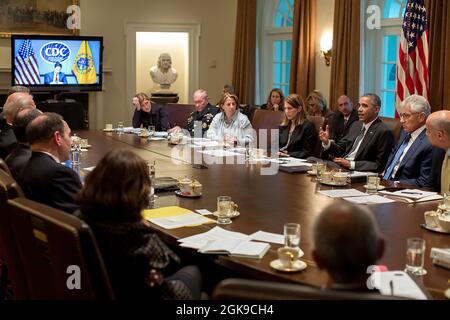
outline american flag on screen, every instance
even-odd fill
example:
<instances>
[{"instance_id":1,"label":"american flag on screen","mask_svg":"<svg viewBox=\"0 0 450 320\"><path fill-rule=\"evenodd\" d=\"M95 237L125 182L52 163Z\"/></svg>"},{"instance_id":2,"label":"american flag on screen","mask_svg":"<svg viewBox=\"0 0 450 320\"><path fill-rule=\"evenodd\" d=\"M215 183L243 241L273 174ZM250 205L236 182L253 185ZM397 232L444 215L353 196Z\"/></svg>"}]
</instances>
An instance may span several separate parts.
<instances>
[{"instance_id":1,"label":"american flag on screen","mask_svg":"<svg viewBox=\"0 0 450 320\"><path fill-rule=\"evenodd\" d=\"M31 44L31 40L23 40L20 46L18 53L15 58L15 74L16 84L23 85L40 84L39 69L37 61Z\"/></svg>"},{"instance_id":2,"label":"american flag on screen","mask_svg":"<svg viewBox=\"0 0 450 320\"><path fill-rule=\"evenodd\" d=\"M428 58L429 47L428 46L428 30L427 15L424 0L408 0L401 33L399 53L397 64L397 74L396 97L397 105L406 98L411 95L416 94L421 95L428 99L429 89Z\"/></svg>"}]
</instances>

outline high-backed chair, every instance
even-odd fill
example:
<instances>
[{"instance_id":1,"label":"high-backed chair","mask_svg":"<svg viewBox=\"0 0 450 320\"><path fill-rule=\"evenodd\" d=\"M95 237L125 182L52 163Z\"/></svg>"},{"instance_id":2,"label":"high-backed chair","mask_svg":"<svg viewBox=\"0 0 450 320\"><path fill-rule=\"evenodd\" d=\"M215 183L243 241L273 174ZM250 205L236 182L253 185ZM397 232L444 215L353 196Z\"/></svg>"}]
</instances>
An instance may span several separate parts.
<instances>
[{"instance_id":1,"label":"high-backed chair","mask_svg":"<svg viewBox=\"0 0 450 320\"><path fill-rule=\"evenodd\" d=\"M307 116L307 119L312 122L315 126L317 133L318 135L320 130L322 127L323 129L324 122L324 118L320 116ZM313 156L319 158L320 158L322 148L322 144L320 139L317 139L316 145L314 149L314 153Z\"/></svg>"},{"instance_id":2,"label":"high-backed chair","mask_svg":"<svg viewBox=\"0 0 450 320\"><path fill-rule=\"evenodd\" d=\"M261 145L260 136L259 130L263 129L267 130L266 136L267 140L266 140L268 144L278 137L272 137L270 129L278 129L280 124L282 120L283 113L279 112L257 109L255 109L251 120L252 126L256 131L258 136L258 147L262 147L266 148L267 146Z\"/></svg>"},{"instance_id":3,"label":"high-backed chair","mask_svg":"<svg viewBox=\"0 0 450 320\"><path fill-rule=\"evenodd\" d=\"M7 294L6 289L9 280L12 282L14 297L18 299L25 299L29 298L27 285L24 276L24 270L16 242L15 242L8 213L7 200L16 198L20 196L23 197L23 193L21 189L14 179L9 174L2 170L0 170L0 260L2 260L0 273L0 287L3 295Z\"/></svg>"},{"instance_id":4,"label":"high-backed chair","mask_svg":"<svg viewBox=\"0 0 450 320\"><path fill-rule=\"evenodd\" d=\"M170 103L166 105L166 106L169 116L169 120L170 126L171 128L177 126L184 128L187 122L187 120L190 114L194 111L195 111L195 106L190 104L180 104Z\"/></svg>"},{"instance_id":5,"label":"high-backed chair","mask_svg":"<svg viewBox=\"0 0 450 320\"><path fill-rule=\"evenodd\" d=\"M8 166L5 161L1 158L0 159L0 170L2 170L9 174L10 176L11 174L11 173Z\"/></svg>"},{"instance_id":6,"label":"high-backed chair","mask_svg":"<svg viewBox=\"0 0 450 320\"><path fill-rule=\"evenodd\" d=\"M401 128L400 120L393 118L380 117L380 118L387 126L391 131L393 135L394 139L394 142L396 145L398 141L400 136Z\"/></svg>"},{"instance_id":7,"label":"high-backed chair","mask_svg":"<svg viewBox=\"0 0 450 320\"><path fill-rule=\"evenodd\" d=\"M358 292L331 290L323 290L316 288L301 285L284 283L244 279L230 278L222 281L215 287L212 298L215 300L400 300L404 300L405 298L390 296L384 296L378 293L367 292Z\"/></svg>"},{"instance_id":8,"label":"high-backed chair","mask_svg":"<svg viewBox=\"0 0 450 320\"><path fill-rule=\"evenodd\" d=\"M12 229L23 263L31 299L112 299L113 295L104 264L92 232L88 225L76 217L39 203L23 198L8 200L8 214L12 223Z\"/></svg>"}]
</instances>

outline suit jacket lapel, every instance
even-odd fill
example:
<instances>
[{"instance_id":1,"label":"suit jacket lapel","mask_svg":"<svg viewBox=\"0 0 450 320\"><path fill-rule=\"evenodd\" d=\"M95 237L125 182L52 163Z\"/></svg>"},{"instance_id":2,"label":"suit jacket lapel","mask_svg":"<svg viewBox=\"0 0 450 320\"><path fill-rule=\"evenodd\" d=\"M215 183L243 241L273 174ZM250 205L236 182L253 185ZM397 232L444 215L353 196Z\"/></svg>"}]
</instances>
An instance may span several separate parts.
<instances>
[{"instance_id":1,"label":"suit jacket lapel","mask_svg":"<svg viewBox=\"0 0 450 320\"><path fill-rule=\"evenodd\" d=\"M423 130L413 143L403 158L400 164L400 167L407 163L407 162L412 156L412 155L416 154L416 151L424 138L426 138L426 130Z\"/></svg>"},{"instance_id":2,"label":"suit jacket lapel","mask_svg":"<svg viewBox=\"0 0 450 320\"><path fill-rule=\"evenodd\" d=\"M382 120L378 119L374 121L369 128L363 139L356 155L355 154L355 159L357 159L361 154L363 150L367 147L371 148L370 144L370 140L371 141L376 132L376 127L377 129L378 123Z\"/></svg>"}]
</instances>

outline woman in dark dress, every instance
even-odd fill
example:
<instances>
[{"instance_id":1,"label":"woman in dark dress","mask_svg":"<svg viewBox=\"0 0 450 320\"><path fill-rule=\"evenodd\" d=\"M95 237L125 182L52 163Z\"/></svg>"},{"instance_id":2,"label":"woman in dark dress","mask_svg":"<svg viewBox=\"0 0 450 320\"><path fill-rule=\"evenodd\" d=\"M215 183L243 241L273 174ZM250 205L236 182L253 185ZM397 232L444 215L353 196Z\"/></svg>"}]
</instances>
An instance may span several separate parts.
<instances>
[{"instance_id":1,"label":"woman in dark dress","mask_svg":"<svg viewBox=\"0 0 450 320\"><path fill-rule=\"evenodd\" d=\"M284 108L284 118L279 128L279 155L288 156L305 159L313 155L318 136L317 132L313 123L306 119L305 104L302 98L296 94L291 94L285 99Z\"/></svg>"},{"instance_id":2,"label":"woman in dark dress","mask_svg":"<svg viewBox=\"0 0 450 320\"><path fill-rule=\"evenodd\" d=\"M149 202L150 184L147 163L135 153L125 150L113 150L107 154L87 177L83 188L78 199L81 212L75 213L90 226L93 231L103 257L116 298L121 299L201 299L201 276L197 267L193 266L185 267L176 272L180 268L178 256L155 234L141 214Z\"/></svg>"}]
</instances>

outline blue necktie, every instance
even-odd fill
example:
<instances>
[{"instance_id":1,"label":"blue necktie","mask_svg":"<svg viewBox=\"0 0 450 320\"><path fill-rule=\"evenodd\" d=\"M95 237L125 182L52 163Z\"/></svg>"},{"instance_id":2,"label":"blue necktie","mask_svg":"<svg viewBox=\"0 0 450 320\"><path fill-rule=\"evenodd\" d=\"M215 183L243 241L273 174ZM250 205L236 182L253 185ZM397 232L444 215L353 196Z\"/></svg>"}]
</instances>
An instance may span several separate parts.
<instances>
[{"instance_id":1,"label":"blue necktie","mask_svg":"<svg viewBox=\"0 0 450 320\"><path fill-rule=\"evenodd\" d=\"M386 171L384 176L383 177L384 180L388 180L390 179L395 166L396 166L402 155L411 137L409 134L408 134L399 148L396 153L394 157Z\"/></svg>"}]
</instances>

